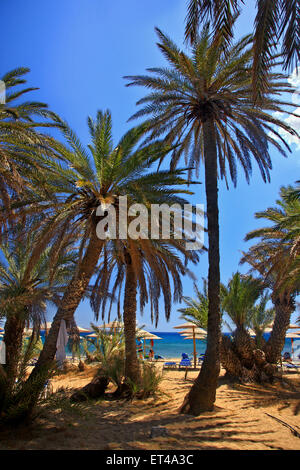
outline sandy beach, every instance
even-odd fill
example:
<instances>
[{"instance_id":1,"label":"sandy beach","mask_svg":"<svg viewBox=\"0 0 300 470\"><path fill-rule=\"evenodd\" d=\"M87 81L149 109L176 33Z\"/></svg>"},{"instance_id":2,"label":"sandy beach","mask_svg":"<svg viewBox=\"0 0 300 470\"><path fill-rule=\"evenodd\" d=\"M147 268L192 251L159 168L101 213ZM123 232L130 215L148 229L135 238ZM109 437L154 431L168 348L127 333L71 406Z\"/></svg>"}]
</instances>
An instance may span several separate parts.
<instances>
[{"instance_id":1,"label":"sandy beach","mask_svg":"<svg viewBox=\"0 0 300 470\"><path fill-rule=\"evenodd\" d=\"M184 380L185 371L169 370L164 372L164 378L160 386L161 392L157 397L145 400L123 401L113 401L108 398L80 405L70 405L68 398L71 390L87 384L95 374L95 367L89 366L84 372L72 371L55 377L52 381L54 393L51 404L45 405L37 419L29 427L0 434L0 450L9 449L52 449L151 450L215 449L222 450L300 450L300 439L292 434L291 430L273 418L278 418L300 432L300 374L285 374L284 385L269 386L232 384L227 382L222 371L219 381L215 411L204 413L198 417L178 414L178 409L198 372L193 370L188 372L187 380ZM168 435L163 437L149 438L152 426L162 426L166 428ZM112 392L114 387L110 386L108 392ZM157 367L162 368L162 363L157 363Z\"/></svg>"}]
</instances>

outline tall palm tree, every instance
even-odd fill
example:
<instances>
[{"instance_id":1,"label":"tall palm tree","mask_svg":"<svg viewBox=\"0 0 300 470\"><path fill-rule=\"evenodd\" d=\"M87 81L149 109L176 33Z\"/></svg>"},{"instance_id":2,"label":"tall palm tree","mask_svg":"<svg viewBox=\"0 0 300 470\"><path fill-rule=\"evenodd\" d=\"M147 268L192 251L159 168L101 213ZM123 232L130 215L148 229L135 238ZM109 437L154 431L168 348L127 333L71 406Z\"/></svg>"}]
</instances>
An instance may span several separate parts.
<instances>
[{"instance_id":1,"label":"tall palm tree","mask_svg":"<svg viewBox=\"0 0 300 470\"><path fill-rule=\"evenodd\" d=\"M283 65L286 70L298 66L300 62L300 43L299 0L259 0L256 2L257 12L254 27L254 57L252 73L253 81L253 89L255 98L261 97L261 94L268 91L268 76L269 64L275 51L281 42L281 50L277 51L283 56ZM245 2L242 0L189 0L188 5L188 12L186 18L185 39L192 43L196 40L198 27L202 22L211 21L213 25L215 36L223 35L226 47L230 44L233 36L233 28L236 16L240 11Z\"/></svg>"},{"instance_id":2,"label":"tall palm tree","mask_svg":"<svg viewBox=\"0 0 300 470\"><path fill-rule=\"evenodd\" d=\"M170 150L159 141L138 147L138 143L145 130L144 125L133 128L122 137L117 146L113 146L112 133L112 119L109 111L99 111L96 120L88 119L91 141L87 151L73 132L66 124L61 123L70 148L56 146L67 166L52 161L53 168L60 172L60 178L56 181L52 177L51 183L56 189L57 197L53 208L41 231L41 241L49 243L54 233L59 233L63 236L67 226L71 227L81 239L79 250L79 262L75 273L65 292L53 321L37 363L28 380L28 387L40 372L47 369L55 355L57 338L61 320L71 321L95 271L106 240L99 238L96 231L98 222L104 219L106 215L98 217L96 213L99 206L109 204L115 209L118 222L119 218L119 196L127 196L128 207L134 203L143 203L149 205L156 202L168 184L182 185L186 182L182 178L183 170L149 172L152 164L162 158ZM164 195L168 199L168 189ZM179 190L191 194L188 190Z\"/></svg>"},{"instance_id":3,"label":"tall palm tree","mask_svg":"<svg viewBox=\"0 0 300 470\"><path fill-rule=\"evenodd\" d=\"M290 92L294 89L278 74L270 74L268 94L259 107L254 107L252 100L251 77L252 56L251 38L246 36L224 53L224 39L220 37L216 42L211 37L207 26L193 46L191 57L177 47L167 36L156 28L159 39L158 46L170 64L169 68L155 68L147 69L152 75L127 77L130 81L129 86L136 85L145 87L152 92L137 102L143 106L132 118L148 117L149 140L164 135L167 143L176 145L172 155L171 164L174 168L183 153L190 167L198 169L201 161L204 161L208 228L209 249L208 253L209 261L208 288L209 303L207 353L199 376L195 382L184 404L182 411L198 414L202 410L211 410L214 403L219 372L220 314L219 227L218 192L218 176L227 180L228 172L235 185L237 181L237 161L241 164L248 182L252 171L251 156L256 160L264 180L268 180L271 163L268 145L272 144L282 153L286 155L285 143L273 126L277 126L294 135L295 131L284 123L274 118L271 113L285 106L277 96L283 90Z\"/></svg>"},{"instance_id":4,"label":"tall palm tree","mask_svg":"<svg viewBox=\"0 0 300 470\"><path fill-rule=\"evenodd\" d=\"M300 221L299 217L300 211L300 200L290 198L292 187L286 188L282 187L280 191L280 197L277 201L277 206L255 214L255 218L267 220L271 225L253 231L247 234L245 240L261 239L250 248L240 261L249 263L263 277L264 281L272 291L272 299L276 313L273 328L265 350L269 362L276 363L280 357L284 344L286 332L290 322L290 317L295 308L295 297L300 290L300 248L299 239Z\"/></svg>"}]
</instances>

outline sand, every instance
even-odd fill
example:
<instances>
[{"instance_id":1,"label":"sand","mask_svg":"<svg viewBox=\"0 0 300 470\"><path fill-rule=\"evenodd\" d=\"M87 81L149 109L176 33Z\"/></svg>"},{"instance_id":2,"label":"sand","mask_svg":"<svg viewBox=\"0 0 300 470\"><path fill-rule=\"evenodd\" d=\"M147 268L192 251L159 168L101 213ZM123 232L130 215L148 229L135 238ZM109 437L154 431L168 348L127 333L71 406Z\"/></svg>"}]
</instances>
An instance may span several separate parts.
<instances>
[{"instance_id":1,"label":"sand","mask_svg":"<svg viewBox=\"0 0 300 470\"><path fill-rule=\"evenodd\" d=\"M51 404L45 405L37 419L29 427L0 434L0 449L58 449L147 450L223 450L300 450L300 439L292 434L290 430L266 414L273 415L294 427L300 434L300 374L285 374L285 385L267 386L232 384L225 380L223 370L220 376L215 411L204 413L197 417L179 414L178 409L198 372L190 370L186 380L184 380L185 371L170 370L165 372L160 388L163 392L159 396L145 400L123 401L114 401L106 399L81 405L70 405L67 397L71 389L81 387L90 381L94 374L96 368L89 366L85 372L70 372L52 379L54 392L64 386L65 391L55 393ZM169 434L164 437L149 438L152 426L164 426ZM157 367L162 367L162 363L157 363ZM112 385L108 391L113 391Z\"/></svg>"}]
</instances>

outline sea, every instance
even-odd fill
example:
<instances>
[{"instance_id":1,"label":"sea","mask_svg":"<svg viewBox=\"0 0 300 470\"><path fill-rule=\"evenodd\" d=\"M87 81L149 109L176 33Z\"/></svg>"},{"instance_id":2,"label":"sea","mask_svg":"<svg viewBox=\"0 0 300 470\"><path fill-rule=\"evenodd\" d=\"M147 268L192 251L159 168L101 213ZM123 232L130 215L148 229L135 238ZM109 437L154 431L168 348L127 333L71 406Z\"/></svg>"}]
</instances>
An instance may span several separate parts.
<instances>
[{"instance_id":1,"label":"sea","mask_svg":"<svg viewBox=\"0 0 300 470\"><path fill-rule=\"evenodd\" d=\"M155 354L159 355L166 359L172 358L176 358L181 357L181 353L187 353L191 358L193 355L193 339L184 339L179 333L173 332L159 332L155 331L154 334L162 338L161 340L154 340L154 345L153 349ZM206 340L196 340L196 347L197 355L204 354L206 349ZM294 340L293 345L293 356L295 357L300 354L300 340ZM290 352L292 355L292 346L291 339L287 338L283 349L282 354L285 352ZM267 340L270 333L264 335ZM150 340L146 340L146 344L148 344ZM230 335L230 333L224 333L222 334Z\"/></svg>"},{"instance_id":2,"label":"sea","mask_svg":"<svg viewBox=\"0 0 300 470\"><path fill-rule=\"evenodd\" d=\"M153 333L162 339L154 340L153 350L155 355L158 355L165 359L176 358L180 358L183 352L192 357L193 355L193 339L186 339L177 332L160 332L156 331L151 333ZM291 339L286 339L282 353L287 352L293 354L294 359L300 355L300 340L294 340L293 345L293 352L292 347ZM206 347L206 340L196 340L196 351L198 356L205 353ZM150 345L150 340L146 340L146 351L149 351ZM72 353L67 345L66 352L69 357ZM268 339L269 334L265 334L265 338ZM41 337L43 342L44 338L42 333ZM83 333L81 337L86 336ZM228 335L231 333L223 333Z\"/></svg>"}]
</instances>

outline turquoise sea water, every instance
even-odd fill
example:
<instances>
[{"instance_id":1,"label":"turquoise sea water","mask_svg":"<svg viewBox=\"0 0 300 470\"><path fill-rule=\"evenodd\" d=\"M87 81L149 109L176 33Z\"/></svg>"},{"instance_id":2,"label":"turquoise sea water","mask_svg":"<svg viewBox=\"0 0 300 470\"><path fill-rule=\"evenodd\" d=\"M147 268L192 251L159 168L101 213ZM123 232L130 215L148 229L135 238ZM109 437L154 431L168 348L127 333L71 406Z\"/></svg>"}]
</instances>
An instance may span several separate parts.
<instances>
[{"instance_id":1,"label":"turquoise sea water","mask_svg":"<svg viewBox=\"0 0 300 470\"><path fill-rule=\"evenodd\" d=\"M153 346L154 354L160 355L166 359L170 358L181 357L181 353L186 353L191 356L193 355L193 340L189 339L187 340L182 337L179 333L173 332L155 332L155 334L163 339L159 340L154 340L154 348ZM206 341L200 340L196 340L196 350L198 355L205 353L206 347ZM149 340L146 340L146 345L149 344Z\"/></svg>"},{"instance_id":2,"label":"turquoise sea water","mask_svg":"<svg viewBox=\"0 0 300 470\"><path fill-rule=\"evenodd\" d=\"M180 357L183 352L188 353L191 357L193 354L193 340L185 340L179 333L167 332L155 332L153 333L164 339L154 341L154 353L162 356L167 359L169 358ZM206 341L200 340L196 340L196 350L198 355L205 353L206 345ZM286 339L285 344L283 349L283 353L287 351L291 353L292 351L291 339ZM293 343L294 356L300 354L300 340ZM266 340L270 334L266 334ZM146 344L149 344L149 340L147 340Z\"/></svg>"},{"instance_id":3,"label":"turquoise sea water","mask_svg":"<svg viewBox=\"0 0 300 470\"><path fill-rule=\"evenodd\" d=\"M187 340L182 337L179 333L175 332L156 332L152 332L163 339L159 340L154 340L154 348L153 346L154 353L159 355L166 359L173 358L180 358L182 353L186 353L191 356L193 355L193 342L191 339ZM206 347L206 341L200 340L196 340L196 350L198 355L205 353ZM293 347L294 351L294 358L300 354L300 340L294 341ZM291 339L286 339L284 348L283 352L287 351L291 353L292 349L291 343ZM149 351L150 342L149 340L146 340L146 351ZM70 356L71 352L67 346L67 354ZM266 335L267 340L268 335Z\"/></svg>"}]
</instances>

